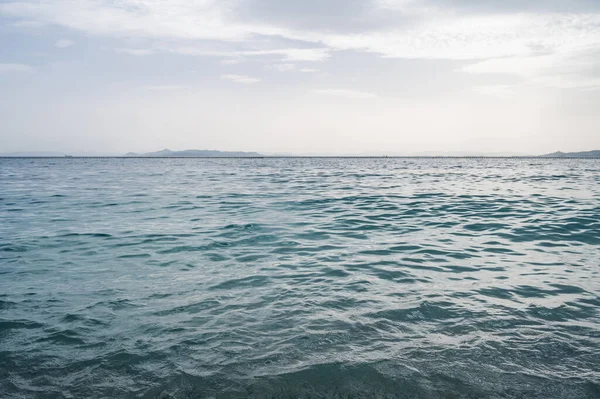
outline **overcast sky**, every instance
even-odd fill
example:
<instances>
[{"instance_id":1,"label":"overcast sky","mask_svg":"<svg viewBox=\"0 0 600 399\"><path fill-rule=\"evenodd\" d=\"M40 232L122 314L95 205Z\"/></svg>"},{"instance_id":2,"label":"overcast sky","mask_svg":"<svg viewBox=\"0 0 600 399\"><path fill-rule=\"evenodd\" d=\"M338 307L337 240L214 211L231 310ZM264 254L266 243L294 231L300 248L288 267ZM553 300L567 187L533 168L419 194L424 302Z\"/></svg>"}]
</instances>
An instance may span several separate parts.
<instances>
[{"instance_id":1,"label":"overcast sky","mask_svg":"<svg viewBox=\"0 0 600 399\"><path fill-rule=\"evenodd\" d=\"M591 0L61 0L0 0L0 153L22 150L113 153L191 148L308 154L416 154L424 152L469 152L539 154L559 150L568 151L600 149L600 0Z\"/></svg>"}]
</instances>

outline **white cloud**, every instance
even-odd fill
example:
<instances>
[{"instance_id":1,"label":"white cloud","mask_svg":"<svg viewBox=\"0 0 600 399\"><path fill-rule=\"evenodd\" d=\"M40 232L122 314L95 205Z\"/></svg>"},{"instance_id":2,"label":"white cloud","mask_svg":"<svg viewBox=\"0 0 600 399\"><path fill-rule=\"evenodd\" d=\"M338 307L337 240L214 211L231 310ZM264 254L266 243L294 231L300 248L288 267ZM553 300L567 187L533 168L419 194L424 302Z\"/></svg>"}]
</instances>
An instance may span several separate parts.
<instances>
[{"instance_id":1,"label":"white cloud","mask_svg":"<svg viewBox=\"0 0 600 399\"><path fill-rule=\"evenodd\" d=\"M582 74L556 74L549 68L535 65L557 59L567 68L577 68L577 52L586 51L591 52L600 51L600 10L576 8L574 12L556 12L561 7L538 6L540 12L532 13L526 6L487 4L477 12L469 12L476 6L452 1L372 0L359 7L349 7L347 11L358 14L346 15L350 21L389 21L385 23L370 23L352 30L352 23L342 22L333 13L315 14L324 7L306 4L297 18L306 18L314 14L314 19L325 18L325 23L309 28L292 20L295 8L290 6L285 18L250 18L236 11L248 4L245 0L89 0L68 1L61 0L9 0L0 4L0 15L30 23L57 25L94 35L154 41L150 49L119 49L123 54L146 55L155 52L168 52L191 55L223 57L226 64L248 57L271 57L282 63L327 61L335 51L346 50L369 52L390 58L464 60L482 61L462 70L471 73L514 73L528 80L546 84L550 81L569 80L578 87L593 84L595 78ZM212 43L213 48L202 47L202 43ZM284 46L293 42L295 47ZM275 43L284 44L280 49Z\"/></svg>"},{"instance_id":2,"label":"white cloud","mask_svg":"<svg viewBox=\"0 0 600 399\"><path fill-rule=\"evenodd\" d=\"M233 58L235 59L226 59L221 61L221 64L224 65L234 65L238 64L242 62L242 59L237 59Z\"/></svg>"},{"instance_id":3,"label":"white cloud","mask_svg":"<svg viewBox=\"0 0 600 399\"><path fill-rule=\"evenodd\" d=\"M257 83L261 81L260 79L244 75L226 74L225 75L221 75L221 79L228 80L237 83L246 84L250 84Z\"/></svg>"},{"instance_id":4,"label":"white cloud","mask_svg":"<svg viewBox=\"0 0 600 399\"><path fill-rule=\"evenodd\" d=\"M335 34L324 37L323 42L333 48L342 49L362 50L378 53L386 57L417 59L452 59L456 60L485 59L499 57L533 55L543 48L551 52L556 51L560 52L591 45L600 48L600 15L540 15L517 14L513 15L490 15L444 18L433 18L428 22L405 30L377 31L364 34Z\"/></svg>"},{"instance_id":5,"label":"white cloud","mask_svg":"<svg viewBox=\"0 0 600 399\"><path fill-rule=\"evenodd\" d=\"M67 39L62 39L57 41L56 41L54 45L59 48L67 48L73 45L75 43L71 40Z\"/></svg>"},{"instance_id":6,"label":"white cloud","mask_svg":"<svg viewBox=\"0 0 600 399\"><path fill-rule=\"evenodd\" d=\"M294 48L288 48L286 49L276 49L270 50L248 51L241 53L247 56L264 56L273 55L282 56L287 61L293 61L316 62L324 61L331 56L329 48L308 48L304 49Z\"/></svg>"},{"instance_id":7,"label":"white cloud","mask_svg":"<svg viewBox=\"0 0 600 399\"><path fill-rule=\"evenodd\" d=\"M139 48L118 48L114 50L118 53L131 55L136 56L142 56L151 55L155 53L155 51L151 49Z\"/></svg>"},{"instance_id":8,"label":"white cloud","mask_svg":"<svg viewBox=\"0 0 600 399\"><path fill-rule=\"evenodd\" d=\"M196 56L210 56L217 57L232 58L231 63L235 63L246 57L271 57L280 58L284 61L297 62L317 62L324 61L330 57L330 50L326 48L287 48L256 50L225 50L221 49L217 50L199 46L160 46L162 51L185 55Z\"/></svg>"},{"instance_id":9,"label":"white cloud","mask_svg":"<svg viewBox=\"0 0 600 399\"><path fill-rule=\"evenodd\" d=\"M375 52L387 57L453 59L484 59L492 57L529 55L540 47L558 51L586 43L600 46L600 14L571 14L561 13L547 14L507 13L464 15L431 6L426 7L418 2L403 0L375 0L369 9L371 13L388 13L392 10L401 10L416 22L392 29L376 27L365 32L354 31L338 32L334 23L327 31L293 29L280 24L251 22L234 18L234 11L242 0L202 0L191 2L184 0L80 0L76 2L60 0L10 0L0 5L0 13L6 16L59 25L97 35L178 40L211 40L238 43L252 40L257 37L283 38L327 45L321 48L261 49L243 52L247 55L279 55L290 61L323 61L329 57L331 50L348 49Z\"/></svg>"},{"instance_id":10,"label":"white cloud","mask_svg":"<svg viewBox=\"0 0 600 399\"><path fill-rule=\"evenodd\" d=\"M279 72L286 72L295 71L305 73L313 73L318 71L317 69L311 68L298 68L295 64L287 63L281 63L277 64L267 65L267 69Z\"/></svg>"},{"instance_id":11,"label":"white cloud","mask_svg":"<svg viewBox=\"0 0 600 399\"><path fill-rule=\"evenodd\" d=\"M199 0L192 2L185 0L122 0L118 1L86 0L69 1L61 0L10 0L0 4L0 13L12 17L36 20L98 35L132 37L234 41L244 39L253 34L276 35L281 33L280 29L258 24L228 23L227 16L234 5L235 0Z\"/></svg>"},{"instance_id":12,"label":"white cloud","mask_svg":"<svg viewBox=\"0 0 600 399\"><path fill-rule=\"evenodd\" d=\"M598 78L594 78L598 62L593 48L567 52L536 56L512 57L489 59L462 67L459 71L475 74L508 74L517 76L522 78L526 84L549 87L562 88L587 88L600 87Z\"/></svg>"},{"instance_id":13,"label":"white cloud","mask_svg":"<svg viewBox=\"0 0 600 399\"><path fill-rule=\"evenodd\" d=\"M36 71L37 70L33 67L25 64L9 63L0 63L0 73L32 73Z\"/></svg>"},{"instance_id":14,"label":"white cloud","mask_svg":"<svg viewBox=\"0 0 600 399\"><path fill-rule=\"evenodd\" d=\"M344 89L320 89L318 90L314 90L313 92L319 95L337 97L355 100L360 100L375 99L379 97L376 94L368 92L359 91Z\"/></svg>"},{"instance_id":15,"label":"white cloud","mask_svg":"<svg viewBox=\"0 0 600 399\"><path fill-rule=\"evenodd\" d=\"M296 69L296 65L287 63L283 63L281 64L276 64L270 65L266 68L268 69L280 72L285 72L292 71Z\"/></svg>"},{"instance_id":16,"label":"white cloud","mask_svg":"<svg viewBox=\"0 0 600 399\"><path fill-rule=\"evenodd\" d=\"M523 76L533 76L542 73L555 73L579 71L594 66L595 64L594 60L587 58L585 53L579 53L571 52L566 54L555 54L534 56L495 58L482 61L462 67L460 70L466 72L476 74L511 74Z\"/></svg>"}]
</instances>

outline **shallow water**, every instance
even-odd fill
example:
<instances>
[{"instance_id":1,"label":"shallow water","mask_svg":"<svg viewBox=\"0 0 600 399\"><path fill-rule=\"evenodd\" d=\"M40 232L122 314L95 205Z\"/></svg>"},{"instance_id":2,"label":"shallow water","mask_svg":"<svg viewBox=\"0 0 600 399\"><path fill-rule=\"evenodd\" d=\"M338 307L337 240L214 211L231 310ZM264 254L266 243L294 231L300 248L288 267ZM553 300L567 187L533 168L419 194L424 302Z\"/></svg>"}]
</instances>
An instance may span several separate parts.
<instances>
[{"instance_id":1,"label":"shallow water","mask_svg":"<svg viewBox=\"0 0 600 399\"><path fill-rule=\"evenodd\" d=\"M0 398L244 398L600 398L600 160L498 159L0 159Z\"/></svg>"}]
</instances>

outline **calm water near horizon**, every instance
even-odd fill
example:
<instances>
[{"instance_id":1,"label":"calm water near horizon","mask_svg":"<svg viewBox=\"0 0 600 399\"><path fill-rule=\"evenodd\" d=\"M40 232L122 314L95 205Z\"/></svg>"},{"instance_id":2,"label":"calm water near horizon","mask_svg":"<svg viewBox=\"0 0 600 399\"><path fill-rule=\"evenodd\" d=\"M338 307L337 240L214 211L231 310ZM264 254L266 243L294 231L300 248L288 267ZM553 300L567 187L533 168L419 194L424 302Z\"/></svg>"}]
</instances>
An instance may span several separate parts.
<instances>
[{"instance_id":1,"label":"calm water near horizon","mask_svg":"<svg viewBox=\"0 0 600 399\"><path fill-rule=\"evenodd\" d=\"M0 159L0 398L600 398L600 159L79 159Z\"/></svg>"}]
</instances>

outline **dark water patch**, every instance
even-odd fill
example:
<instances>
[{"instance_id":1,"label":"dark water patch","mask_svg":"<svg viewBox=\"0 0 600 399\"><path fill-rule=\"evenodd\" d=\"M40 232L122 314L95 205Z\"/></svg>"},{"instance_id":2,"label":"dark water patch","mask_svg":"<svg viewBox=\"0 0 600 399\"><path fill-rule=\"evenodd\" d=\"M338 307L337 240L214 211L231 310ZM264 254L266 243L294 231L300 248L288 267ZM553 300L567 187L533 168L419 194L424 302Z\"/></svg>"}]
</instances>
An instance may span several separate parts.
<instances>
[{"instance_id":1,"label":"dark water patch","mask_svg":"<svg viewBox=\"0 0 600 399\"><path fill-rule=\"evenodd\" d=\"M28 251L29 249L27 246L10 244L1 244L0 247L0 251L8 252L12 252L23 253Z\"/></svg>"},{"instance_id":2,"label":"dark water patch","mask_svg":"<svg viewBox=\"0 0 600 399\"><path fill-rule=\"evenodd\" d=\"M260 287L265 285L269 282L270 278L266 276L252 276L247 278L235 279L229 280L211 287L212 290L226 290L234 288L235 289L243 289L251 287Z\"/></svg>"},{"instance_id":3,"label":"dark water patch","mask_svg":"<svg viewBox=\"0 0 600 399\"><path fill-rule=\"evenodd\" d=\"M210 245L200 246L189 246L187 245L174 247L166 250L162 250L157 252L159 254L178 254L184 252L198 252L210 250L216 247L228 247L233 244L226 242L216 242Z\"/></svg>"},{"instance_id":4,"label":"dark water patch","mask_svg":"<svg viewBox=\"0 0 600 399\"><path fill-rule=\"evenodd\" d=\"M553 308L535 306L528 309L528 314L532 317L555 322L567 322L582 319L587 319L594 316L594 313L589 312L588 309L583 309L575 307L565 306L564 305Z\"/></svg>"},{"instance_id":5,"label":"dark water patch","mask_svg":"<svg viewBox=\"0 0 600 399\"><path fill-rule=\"evenodd\" d=\"M152 255L150 254L146 254L142 253L140 254L127 254L118 256L119 259L138 259L151 258Z\"/></svg>"},{"instance_id":6,"label":"dark water patch","mask_svg":"<svg viewBox=\"0 0 600 399\"><path fill-rule=\"evenodd\" d=\"M270 252L272 253L281 254L286 254L286 253L298 255L308 255L321 252L326 252L336 250L341 250L346 247L342 247L331 245L309 246L300 246L296 245L287 247L283 247L279 246Z\"/></svg>"},{"instance_id":7,"label":"dark water patch","mask_svg":"<svg viewBox=\"0 0 600 399\"><path fill-rule=\"evenodd\" d=\"M367 315L370 317L378 319L383 319L395 322L402 322L417 323L421 321L436 322L434 321L455 319L461 316L451 309L450 303L431 303L425 302L417 307L402 309L387 310L374 313Z\"/></svg>"},{"instance_id":8,"label":"dark water patch","mask_svg":"<svg viewBox=\"0 0 600 399\"><path fill-rule=\"evenodd\" d=\"M166 310L162 310L154 313L155 316L168 316L173 315L179 313L185 313L192 314L201 313L208 310L218 308L223 305L220 301L212 300L206 300L197 303L193 303L180 306L170 309Z\"/></svg>"},{"instance_id":9,"label":"dark water patch","mask_svg":"<svg viewBox=\"0 0 600 399\"><path fill-rule=\"evenodd\" d=\"M14 307L18 305L16 302L8 300L3 299L0 299L0 311L3 310L5 310ZM2 296L0 296L0 298L2 298Z\"/></svg>"},{"instance_id":10,"label":"dark water patch","mask_svg":"<svg viewBox=\"0 0 600 399\"><path fill-rule=\"evenodd\" d=\"M369 269L369 273L374 275L384 280L396 281L401 280L412 277L409 273L401 270L393 270L371 267Z\"/></svg>"},{"instance_id":11,"label":"dark water patch","mask_svg":"<svg viewBox=\"0 0 600 399\"><path fill-rule=\"evenodd\" d=\"M397 245L389 248L390 251L399 252L412 252L420 250L422 247L419 245Z\"/></svg>"},{"instance_id":12,"label":"dark water patch","mask_svg":"<svg viewBox=\"0 0 600 399\"><path fill-rule=\"evenodd\" d=\"M69 234L58 235L57 238L70 238L74 237L91 238L112 238L114 237L110 234L106 233L67 233Z\"/></svg>"},{"instance_id":13,"label":"dark water patch","mask_svg":"<svg viewBox=\"0 0 600 399\"><path fill-rule=\"evenodd\" d=\"M524 255L521 253L519 253L512 250L508 248L500 247L489 247L482 250L485 252L499 254L503 254L520 255Z\"/></svg>"},{"instance_id":14,"label":"dark water patch","mask_svg":"<svg viewBox=\"0 0 600 399\"><path fill-rule=\"evenodd\" d=\"M72 330L63 330L65 331L55 332L36 340L37 343L51 343L55 345L73 346L82 345L86 343L84 339L80 337L78 333Z\"/></svg>"},{"instance_id":15,"label":"dark water patch","mask_svg":"<svg viewBox=\"0 0 600 399\"><path fill-rule=\"evenodd\" d=\"M443 266L443 270L444 269L452 273L460 273L473 272L477 272L479 268L464 266L453 265L449 265L447 266Z\"/></svg>"},{"instance_id":16,"label":"dark water patch","mask_svg":"<svg viewBox=\"0 0 600 399\"><path fill-rule=\"evenodd\" d=\"M494 288L487 288L479 289L477 292L482 295L496 298L505 299L509 299L509 300L513 298L513 295L511 291L504 289L496 287L492 287Z\"/></svg>"},{"instance_id":17,"label":"dark water patch","mask_svg":"<svg viewBox=\"0 0 600 399\"><path fill-rule=\"evenodd\" d=\"M4 320L0 319L0 332L11 330L28 329L35 329L42 328L45 326L40 323L28 320Z\"/></svg>"},{"instance_id":18,"label":"dark water patch","mask_svg":"<svg viewBox=\"0 0 600 399\"><path fill-rule=\"evenodd\" d=\"M253 263L261 260L262 259L269 258L269 255L249 254L251 255L244 255L236 257L235 259L237 262L246 263Z\"/></svg>"},{"instance_id":19,"label":"dark water patch","mask_svg":"<svg viewBox=\"0 0 600 399\"><path fill-rule=\"evenodd\" d=\"M77 314L66 314L61 320L61 322L66 324L69 323L96 328L100 328L108 326L110 323L106 320L98 319L85 316Z\"/></svg>"},{"instance_id":20,"label":"dark water patch","mask_svg":"<svg viewBox=\"0 0 600 399\"><path fill-rule=\"evenodd\" d=\"M464 229L473 231L478 232L480 232L492 230L501 230L506 228L507 226L506 224L498 223L474 223L472 224L468 224L463 226Z\"/></svg>"}]
</instances>

